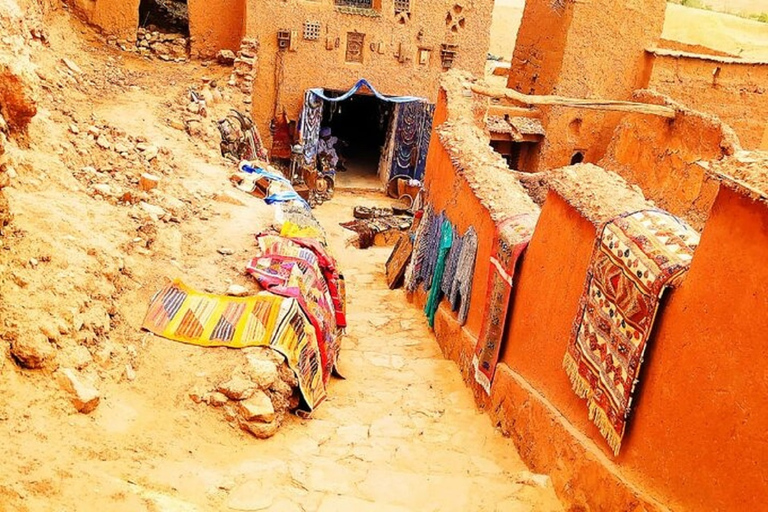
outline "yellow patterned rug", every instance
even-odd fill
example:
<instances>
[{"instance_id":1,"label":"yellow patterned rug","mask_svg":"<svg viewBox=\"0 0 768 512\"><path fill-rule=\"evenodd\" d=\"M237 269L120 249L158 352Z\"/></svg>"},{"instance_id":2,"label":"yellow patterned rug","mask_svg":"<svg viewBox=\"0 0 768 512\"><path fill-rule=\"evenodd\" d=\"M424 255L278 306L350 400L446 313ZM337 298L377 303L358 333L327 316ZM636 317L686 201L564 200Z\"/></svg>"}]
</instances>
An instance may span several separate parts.
<instances>
[{"instance_id":1,"label":"yellow patterned rug","mask_svg":"<svg viewBox=\"0 0 768 512\"><path fill-rule=\"evenodd\" d=\"M268 346L283 354L298 377L301 392L308 409L313 410L326 397L321 368L321 360L315 330L302 311L295 299L278 296L268 292L262 292L250 297L233 297L199 293L186 286L179 280L174 280L158 292L152 299L142 327L155 334L171 340L207 347L221 346L233 348L241 348L255 346Z\"/></svg>"}]
</instances>

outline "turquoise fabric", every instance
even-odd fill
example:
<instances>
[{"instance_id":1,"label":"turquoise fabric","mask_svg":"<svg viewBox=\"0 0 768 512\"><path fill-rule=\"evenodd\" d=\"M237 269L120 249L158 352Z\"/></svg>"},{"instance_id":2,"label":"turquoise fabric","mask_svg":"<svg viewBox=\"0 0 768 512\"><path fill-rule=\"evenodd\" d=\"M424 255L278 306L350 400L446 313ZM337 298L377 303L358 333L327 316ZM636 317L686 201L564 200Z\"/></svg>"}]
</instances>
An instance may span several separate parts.
<instances>
[{"instance_id":1,"label":"turquoise fabric","mask_svg":"<svg viewBox=\"0 0 768 512\"><path fill-rule=\"evenodd\" d=\"M425 307L425 311L430 327L434 327L434 318L440 302L441 296L441 284L446 264L446 257L452 245L453 239L453 228L450 222L445 220L442 225L441 230L439 251L432 281L434 285L430 289L427 303Z\"/></svg>"}]
</instances>

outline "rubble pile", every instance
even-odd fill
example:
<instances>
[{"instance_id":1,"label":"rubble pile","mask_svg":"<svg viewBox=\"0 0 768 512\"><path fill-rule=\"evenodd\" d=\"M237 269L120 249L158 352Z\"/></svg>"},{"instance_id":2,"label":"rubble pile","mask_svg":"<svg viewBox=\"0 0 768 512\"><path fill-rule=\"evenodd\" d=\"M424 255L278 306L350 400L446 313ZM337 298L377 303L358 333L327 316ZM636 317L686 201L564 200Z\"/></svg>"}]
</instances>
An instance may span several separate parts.
<instances>
[{"instance_id":1,"label":"rubble pile","mask_svg":"<svg viewBox=\"0 0 768 512\"><path fill-rule=\"evenodd\" d=\"M136 49L142 55L148 57L153 56L165 61L182 62L186 62L188 57L189 40L181 34L175 33L165 33L154 30L151 26L148 28L139 28L137 34Z\"/></svg>"},{"instance_id":2,"label":"rubble pile","mask_svg":"<svg viewBox=\"0 0 768 512\"><path fill-rule=\"evenodd\" d=\"M257 57L259 45L258 40L246 38L242 40L240 48L234 61L234 68L228 84L235 87L250 97L252 93L253 83L257 70Z\"/></svg>"},{"instance_id":3,"label":"rubble pile","mask_svg":"<svg viewBox=\"0 0 768 512\"><path fill-rule=\"evenodd\" d=\"M264 439L273 436L279 428L286 414L299 406L298 382L294 373L289 367L282 355L267 347L253 347L242 349L246 359L246 365L226 380L217 384L214 388L206 392L192 391L189 397L196 403L204 403L214 407L223 409L226 420L232 425L240 428L258 438Z\"/></svg>"}]
</instances>

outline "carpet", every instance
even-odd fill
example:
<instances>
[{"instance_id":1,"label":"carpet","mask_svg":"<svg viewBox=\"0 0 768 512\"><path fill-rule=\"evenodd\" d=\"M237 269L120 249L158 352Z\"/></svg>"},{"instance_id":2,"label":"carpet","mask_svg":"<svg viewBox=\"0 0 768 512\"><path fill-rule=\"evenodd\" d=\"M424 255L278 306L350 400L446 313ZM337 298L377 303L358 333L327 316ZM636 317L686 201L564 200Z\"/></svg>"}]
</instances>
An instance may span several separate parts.
<instances>
[{"instance_id":1,"label":"carpet","mask_svg":"<svg viewBox=\"0 0 768 512\"><path fill-rule=\"evenodd\" d=\"M435 315L439 306L442 292L441 286L443 274L445 270L446 260L453 241L453 228L449 220L445 220L441 226L439 248L438 255L433 276L434 282L429 292L427 302L424 309L430 328L434 327Z\"/></svg>"},{"instance_id":2,"label":"carpet","mask_svg":"<svg viewBox=\"0 0 768 512\"><path fill-rule=\"evenodd\" d=\"M306 408L311 411L325 399L326 393L322 375L320 354L314 329L301 310L297 301L266 292L261 292L253 296L240 298L199 293L186 286L179 280L175 280L156 293L152 299L142 327L155 334L171 340L206 347L220 347L241 348L255 346L271 347L286 357L288 365L296 373Z\"/></svg>"},{"instance_id":3,"label":"carpet","mask_svg":"<svg viewBox=\"0 0 768 512\"><path fill-rule=\"evenodd\" d=\"M661 296L666 289L679 283L687 272L699 239L698 233L671 214L656 210L646 210L618 217L605 225L594 249L586 280L585 290L563 364L577 395L587 400L590 419L594 422L616 455L619 451L644 355L657 313Z\"/></svg>"},{"instance_id":4,"label":"carpet","mask_svg":"<svg viewBox=\"0 0 768 512\"><path fill-rule=\"evenodd\" d=\"M510 304L514 273L519 257L527 247L535 227L537 217L529 214L520 214L506 219L498 225L492 252L484 317L473 360L476 380L490 396L491 386L500 354L506 325L506 319Z\"/></svg>"},{"instance_id":5,"label":"carpet","mask_svg":"<svg viewBox=\"0 0 768 512\"><path fill-rule=\"evenodd\" d=\"M314 254L310 253L312 257L308 259L286 256L279 254L266 254L252 259L246 267L246 272L256 279L262 287L277 295L297 300L302 310L311 323L315 331L322 364L324 384L327 384L336 365L340 348L340 341L336 323L333 302L328 288L315 259Z\"/></svg>"}]
</instances>

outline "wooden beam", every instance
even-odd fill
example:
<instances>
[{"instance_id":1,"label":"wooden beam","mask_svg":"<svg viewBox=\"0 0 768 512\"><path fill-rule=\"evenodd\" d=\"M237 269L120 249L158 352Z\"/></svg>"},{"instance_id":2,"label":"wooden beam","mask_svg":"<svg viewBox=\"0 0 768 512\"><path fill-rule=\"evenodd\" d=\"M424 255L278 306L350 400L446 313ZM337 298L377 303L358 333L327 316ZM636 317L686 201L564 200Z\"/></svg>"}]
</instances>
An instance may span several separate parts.
<instances>
[{"instance_id":1,"label":"wooden beam","mask_svg":"<svg viewBox=\"0 0 768 512\"><path fill-rule=\"evenodd\" d=\"M503 117L506 115L511 117L541 118L541 111L534 108L529 108L509 106L489 104L487 112L487 115L490 115Z\"/></svg>"},{"instance_id":2,"label":"wooden beam","mask_svg":"<svg viewBox=\"0 0 768 512\"><path fill-rule=\"evenodd\" d=\"M661 105L612 100L570 98L558 96L549 96L527 95L511 89L486 87L473 84L471 89L474 93L492 98L503 99L508 99L524 105L549 105L588 109L616 111L652 115L668 118L675 118L677 112L673 108Z\"/></svg>"}]
</instances>

